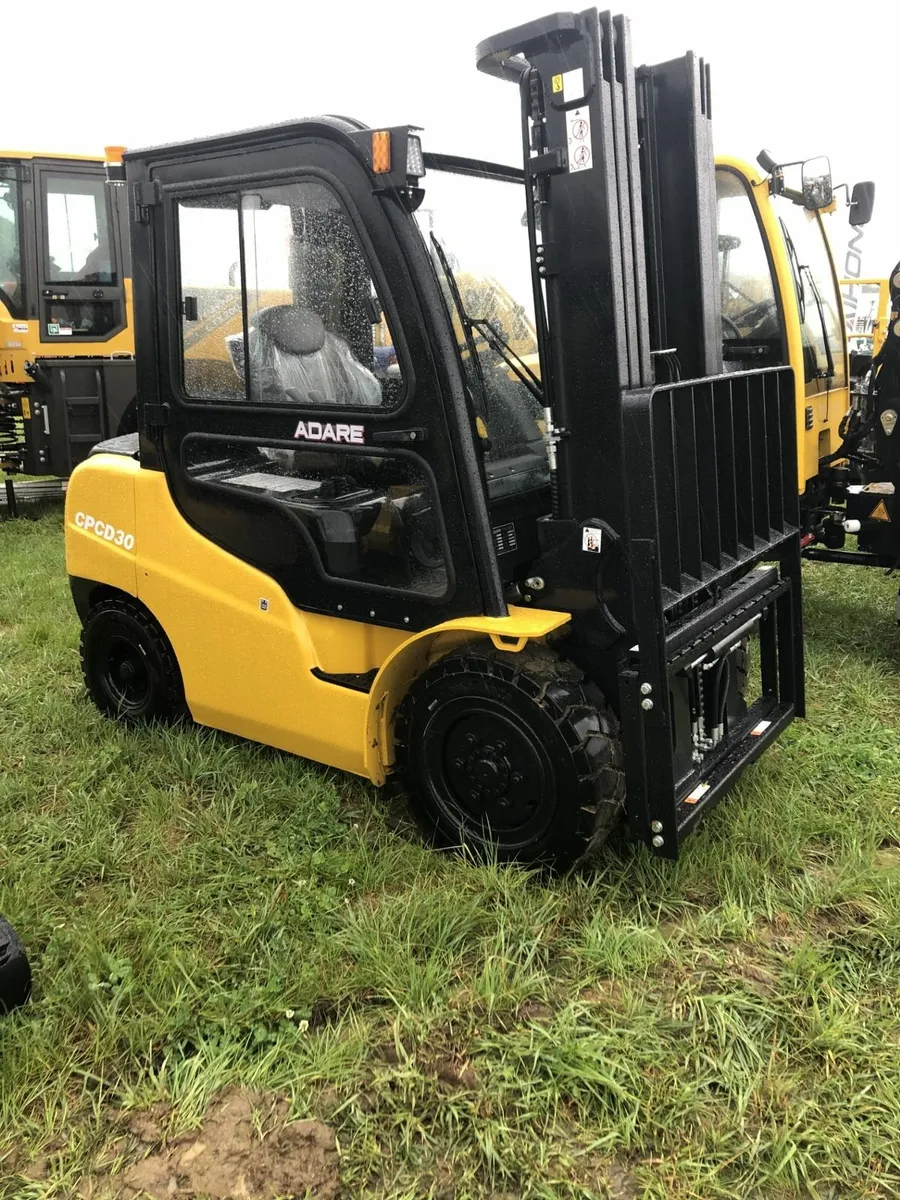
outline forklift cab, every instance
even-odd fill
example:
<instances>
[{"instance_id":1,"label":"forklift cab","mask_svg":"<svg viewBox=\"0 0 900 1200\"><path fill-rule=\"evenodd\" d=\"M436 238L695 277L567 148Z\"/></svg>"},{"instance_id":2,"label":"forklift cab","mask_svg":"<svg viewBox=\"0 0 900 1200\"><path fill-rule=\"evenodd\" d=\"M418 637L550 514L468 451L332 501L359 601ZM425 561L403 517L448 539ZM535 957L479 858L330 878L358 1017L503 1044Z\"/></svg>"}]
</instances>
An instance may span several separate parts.
<instances>
[{"instance_id":1,"label":"forklift cab","mask_svg":"<svg viewBox=\"0 0 900 1200\"><path fill-rule=\"evenodd\" d=\"M333 593L346 611L367 617L374 604L387 622L416 628L484 604L496 606L534 552L533 520L549 511L548 471L537 376L527 360L536 356L523 173L454 158L422 156L416 135L406 129L379 131L391 153L423 174L405 176L410 186L427 184L428 219L405 229L401 244L387 222L391 209L365 185L363 163L334 142L342 124L333 123L331 144L304 140L255 154L260 174L214 188L196 185L197 164L163 163L153 169L177 250L164 303L180 319L159 322L172 341L155 383L169 423L154 440L144 431L144 454L156 455L188 516L222 544L269 569L273 534L281 545L276 570L288 592L307 604L312 575L323 611L334 611ZM448 411L443 382L420 338L423 327L457 341L463 372ZM481 515L480 538L498 565L480 578L468 537L459 537L468 512ZM231 156L223 148L203 162L203 174L225 179ZM414 273L428 281L426 298L389 278L411 280ZM352 132L356 144L371 154L372 133ZM221 319L225 304L236 312L231 324ZM298 551L286 556L283 545L299 539ZM459 460L473 464L475 472L457 472ZM432 306L423 321L418 304Z\"/></svg>"}]
</instances>

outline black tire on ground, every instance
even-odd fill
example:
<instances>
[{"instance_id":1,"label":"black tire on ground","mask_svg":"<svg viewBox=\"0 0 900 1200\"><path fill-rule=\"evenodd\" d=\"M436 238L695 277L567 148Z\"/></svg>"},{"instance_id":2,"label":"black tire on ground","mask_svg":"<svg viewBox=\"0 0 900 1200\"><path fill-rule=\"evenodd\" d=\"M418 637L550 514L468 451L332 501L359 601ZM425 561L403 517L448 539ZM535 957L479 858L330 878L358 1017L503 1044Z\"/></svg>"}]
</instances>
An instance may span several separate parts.
<instances>
[{"instance_id":1,"label":"black tire on ground","mask_svg":"<svg viewBox=\"0 0 900 1200\"><path fill-rule=\"evenodd\" d=\"M478 643L444 656L415 681L399 708L395 722L396 780L432 840L445 847L464 847L483 858L565 869L588 859L601 846L620 819L624 803L623 759L617 720L596 688L584 681L582 671L541 645L517 653L498 651L489 643Z\"/></svg>"},{"instance_id":2,"label":"black tire on ground","mask_svg":"<svg viewBox=\"0 0 900 1200\"><path fill-rule=\"evenodd\" d=\"M81 634L81 661L85 683L90 696L102 713L125 722L177 719L186 714L186 708L181 673L172 647L157 621L136 601L121 596L100 601L89 612Z\"/></svg>"},{"instance_id":3,"label":"black tire on ground","mask_svg":"<svg viewBox=\"0 0 900 1200\"><path fill-rule=\"evenodd\" d=\"M30 967L22 943L11 926L0 916L0 1014L4 1014L24 1004L30 996L32 983Z\"/></svg>"}]
</instances>

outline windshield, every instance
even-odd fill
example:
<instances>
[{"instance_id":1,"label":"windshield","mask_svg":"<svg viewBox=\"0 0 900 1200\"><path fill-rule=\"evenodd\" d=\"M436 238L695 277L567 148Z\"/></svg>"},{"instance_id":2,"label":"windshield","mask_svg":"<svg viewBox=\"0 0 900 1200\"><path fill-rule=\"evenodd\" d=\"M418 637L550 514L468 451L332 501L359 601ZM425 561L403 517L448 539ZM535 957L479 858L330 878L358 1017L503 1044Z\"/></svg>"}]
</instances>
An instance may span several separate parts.
<instances>
[{"instance_id":1,"label":"windshield","mask_svg":"<svg viewBox=\"0 0 900 1200\"><path fill-rule=\"evenodd\" d=\"M523 183L429 169L425 182L425 200L415 215L440 279L458 343L477 419L476 423L489 468L488 479L499 480L502 463L505 473L523 471L532 478L546 475L546 451L542 436L543 422L527 228L522 224L527 204ZM510 459L524 459L514 467Z\"/></svg>"},{"instance_id":2,"label":"windshield","mask_svg":"<svg viewBox=\"0 0 900 1200\"><path fill-rule=\"evenodd\" d=\"M778 211L791 265L800 313L806 387L807 396L846 385L842 309L825 234L818 215L785 198L778 198Z\"/></svg>"},{"instance_id":3,"label":"windshield","mask_svg":"<svg viewBox=\"0 0 900 1200\"><path fill-rule=\"evenodd\" d=\"M19 184L14 180L0 178L0 300L14 317L25 316L25 299L20 240L20 207Z\"/></svg>"}]
</instances>

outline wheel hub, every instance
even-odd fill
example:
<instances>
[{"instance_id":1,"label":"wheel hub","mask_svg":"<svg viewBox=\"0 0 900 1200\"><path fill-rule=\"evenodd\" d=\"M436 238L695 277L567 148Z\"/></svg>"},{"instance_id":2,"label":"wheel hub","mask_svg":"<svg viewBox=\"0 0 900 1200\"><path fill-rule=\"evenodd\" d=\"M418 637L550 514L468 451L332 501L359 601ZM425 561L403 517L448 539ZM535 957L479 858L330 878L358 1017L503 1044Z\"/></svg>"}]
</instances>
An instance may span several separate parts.
<instances>
[{"instance_id":1,"label":"wheel hub","mask_svg":"<svg viewBox=\"0 0 900 1200\"><path fill-rule=\"evenodd\" d=\"M495 831L512 831L526 827L534 817L547 782L545 755L513 713L493 707L466 705L466 711L444 712L443 746L444 774L448 796L467 819L480 826L487 824Z\"/></svg>"}]
</instances>

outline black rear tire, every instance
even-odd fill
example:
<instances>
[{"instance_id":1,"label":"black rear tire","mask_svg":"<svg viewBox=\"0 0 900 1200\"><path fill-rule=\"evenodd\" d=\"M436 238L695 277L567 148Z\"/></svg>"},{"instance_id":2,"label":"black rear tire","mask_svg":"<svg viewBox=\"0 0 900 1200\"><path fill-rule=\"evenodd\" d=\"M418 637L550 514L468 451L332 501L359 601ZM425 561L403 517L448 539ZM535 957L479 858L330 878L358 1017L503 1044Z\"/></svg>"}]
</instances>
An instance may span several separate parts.
<instances>
[{"instance_id":1,"label":"black rear tire","mask_svg":"<svg viewBox=\"0 0 900 1200\"><path fill-rule=\"evenodd\" d=\"M541 645L516 653L495 650L490 644L479 643L447 655L416 680L400 706L395 723L396 779L428 834L442 847L465 847L481 858L566 869L595 854L619 821L624 803L624 780L618 722L597 689L583 681L582 671Z\"/></svg>"},{"instance_id":2,"label":"black rear tire","mask_svg":"<svg viewBox=\"0 0 900 1200\"><path fill-rule=\"evenodd\" d=\"M32 983L31 971L22 943L11 926L0 916L0 1014L4 1014L24 1004L30 996Z\"/></svg>"},{"instance_id":3,"label":"black rear tire","mask_svg":"<svg viewBox=\"0 0 900 1200\"><path fill-rule=\"evenodd\" d=\"M173 650L164 632L149 612L134 600L116 597L102 601L91 608L85 621L81 638L81 663L86 687L96 706L105 714L127 723L155 720L175 720L186 714L186 708L181 673Z\"/></svg>"}]
</instances>

